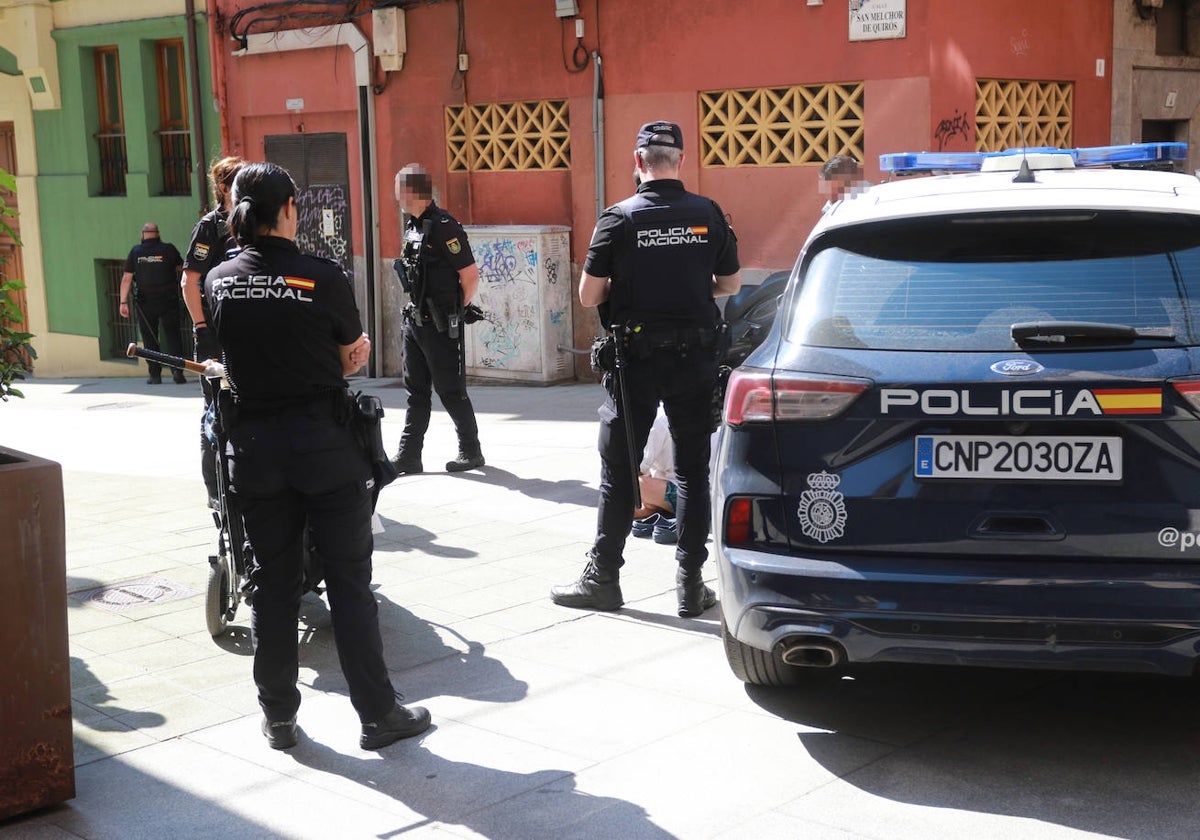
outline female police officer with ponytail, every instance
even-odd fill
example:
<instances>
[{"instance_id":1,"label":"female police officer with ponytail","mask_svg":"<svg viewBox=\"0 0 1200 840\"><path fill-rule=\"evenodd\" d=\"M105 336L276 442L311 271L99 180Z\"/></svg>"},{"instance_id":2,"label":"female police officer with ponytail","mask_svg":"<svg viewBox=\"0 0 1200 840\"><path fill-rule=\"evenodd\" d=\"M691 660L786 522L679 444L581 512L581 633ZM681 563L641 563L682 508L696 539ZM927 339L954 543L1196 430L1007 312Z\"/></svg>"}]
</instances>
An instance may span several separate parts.
<instances>
[{"instance_id":1,"label":"female police officer with ponytail","mask_svg":"<svg viewBox=\"0 0 1200 840\"><path fill-rule=\"evenodd\" d=\"M371 468L349 425L351 402L344 377L365 363L370 349L346 274L333 262L300 254L294 241L297 227L296 188L288 172L270 162L243 165L233 184L230 228L242 251L206 275L205 292L234 396L234 416L228 431L231 493L241 511L257 563L251 574L254 677L263 714L262 731L271 747L284 750L296 744L296 714L299 707L297 629L299 604L303 589L302 542L307 531L323 565L338 654L353 705L362 723L360 746L372 750L424 731L431 723L426 709L399 705L384 662L376 602L370 589L373 550Z\"/></svg>"}]
</instances>

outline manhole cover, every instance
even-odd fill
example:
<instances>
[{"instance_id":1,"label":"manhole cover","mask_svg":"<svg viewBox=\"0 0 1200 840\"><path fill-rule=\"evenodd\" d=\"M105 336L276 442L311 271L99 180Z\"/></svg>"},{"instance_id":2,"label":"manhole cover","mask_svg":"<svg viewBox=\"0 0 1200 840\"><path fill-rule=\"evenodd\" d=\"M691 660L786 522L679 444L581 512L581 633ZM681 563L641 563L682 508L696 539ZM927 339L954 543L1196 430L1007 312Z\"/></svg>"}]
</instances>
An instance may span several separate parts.
<instances>
[{"instance_id":1,"label":"manhole cover","mask_svg":"<svg viewBox=\"0 0 1200 840\"><path fill-rule=\"evenodd\" d=\"M70 593L70 598L77 601L115 612L120 612L143 606L191 597L201 593L162 578L146 578Z\"/></svg>"}]
</instances>

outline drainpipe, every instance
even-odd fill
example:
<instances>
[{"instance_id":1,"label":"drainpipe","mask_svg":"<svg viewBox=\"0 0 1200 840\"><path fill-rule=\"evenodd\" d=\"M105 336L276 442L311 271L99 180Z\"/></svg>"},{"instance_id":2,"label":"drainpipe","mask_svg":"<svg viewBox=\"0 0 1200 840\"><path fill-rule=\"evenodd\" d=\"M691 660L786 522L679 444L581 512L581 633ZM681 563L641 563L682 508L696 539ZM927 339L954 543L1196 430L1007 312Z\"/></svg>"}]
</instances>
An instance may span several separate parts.
<instances>
[{"instance_id":1,"label":"drainpipe","mask_svg":"<svg viewBox=\"0 0 1200 840\"><path fill-rule=\"evenodd\" d=\"M598 51L592 51L594 65L593 122L595 169L596 218L598 220L606 206L604 183L605 174L604 157L604 98L602 74L602 62Z\"/></svg>"},{"instance_id":2,"label":"drainpipe","mask_svg":"<svg viewBox=\"0 0 1200 840\"><path fill-rule=\"evenodd\" d=\"M221 41L216 30L219 16L215 5L217 0L206 0L206 8L208 20L210 63L212 68L214 91L219 118L222 154L232 154L227 121L228 110L224 59L220 52ZM203 152L207 157L207 149Z\"/></svg>"},{"instance_id":3,"label":"drainpipe","mask_svg":"<svg viewBox=\"0 0 1200 840\"><path fill-rule=\"evenodd\" d=\"M207 175L206 148L203 127L203 112L201 108L200 65L198 54L198 42L196 20L195 0L186 0L185 8L191 80L193 140L197 190L199 205L199 215L203 216L206 211L208 190L207 183Z\"/></svg>"},{"instance_id":4,"label":"drainpipe","mask_svg":"<svg viewBox=\"0 0 1200 840\"><path fill-rule=\"evenodd\" d=\"M375 302L380 298L376 268L380 257L377 253L375 191L375 157L373 153L374 123L374 99L371 92L372 60L368 40L354 24L343 23L335 25L248 35L242 39L243 49L232 52L235 57L322 48L349 47L353 54L357 92L360 157L360 172L363 202L362 211L366 272L366 296L365 307L366 321L370 326L370 334L379 339L383 336L382 312ZM368 377L378 377L378 353L373 353L368 364Z\"/></svg>"}]
</instances>

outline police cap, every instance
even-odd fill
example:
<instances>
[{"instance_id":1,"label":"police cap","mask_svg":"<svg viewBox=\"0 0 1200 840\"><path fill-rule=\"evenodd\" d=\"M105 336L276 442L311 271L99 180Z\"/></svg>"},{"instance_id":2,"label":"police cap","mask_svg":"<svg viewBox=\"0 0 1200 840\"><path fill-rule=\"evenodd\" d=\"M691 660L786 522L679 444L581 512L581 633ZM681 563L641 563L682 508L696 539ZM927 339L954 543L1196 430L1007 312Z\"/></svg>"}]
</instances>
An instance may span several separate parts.
<instances>
[{"instance_id":1,"label":"police cap","mask_svg":"<svg viewBox=\"0 0 1200 840\"><path fill-rule=\"evenodd\" d=\"M667 121L655 121L643 125L639 131L635 148L638 149L653 145L675 148L681 150L683 149L683 138L681 129L677 124Z\"/></svg>"}]
</instances>

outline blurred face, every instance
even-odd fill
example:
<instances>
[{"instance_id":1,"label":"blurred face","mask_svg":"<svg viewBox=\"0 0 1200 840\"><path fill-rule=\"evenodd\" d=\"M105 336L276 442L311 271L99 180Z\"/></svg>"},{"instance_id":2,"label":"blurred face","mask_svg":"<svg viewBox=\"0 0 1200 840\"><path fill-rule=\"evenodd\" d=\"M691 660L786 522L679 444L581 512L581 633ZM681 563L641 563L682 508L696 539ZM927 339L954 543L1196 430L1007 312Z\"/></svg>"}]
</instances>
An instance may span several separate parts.
<instances>
[{"instance_id":1,"label":"blurred face","mask_svg":"<svg viewBox=\"0 0 1200 840\"><path fill-rule=\"evenodd\" d=\"M419 216L426 208L431 200L432 196L414 189L397 178L395 185L395 197L401 208L410 215Z\"/></svg>"},{"instance_id":2,"label":"blurred face","mask_svg":"<svg viewBox=\"0 0 1200 840\"><path fill-rule=\"evenodd\" d=\"M852 175L836 175L828 179L821 179L819 182L819 187L821 194L825 196L831 201L835 201L841 199L848 190L852 182Z\"/></svg>"}]
</instances>

